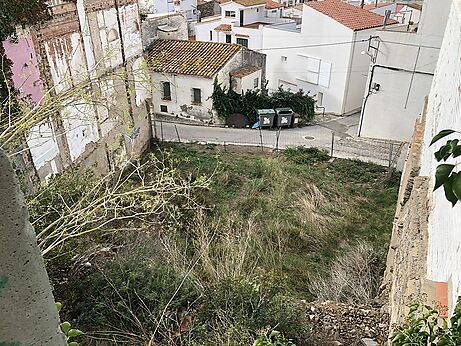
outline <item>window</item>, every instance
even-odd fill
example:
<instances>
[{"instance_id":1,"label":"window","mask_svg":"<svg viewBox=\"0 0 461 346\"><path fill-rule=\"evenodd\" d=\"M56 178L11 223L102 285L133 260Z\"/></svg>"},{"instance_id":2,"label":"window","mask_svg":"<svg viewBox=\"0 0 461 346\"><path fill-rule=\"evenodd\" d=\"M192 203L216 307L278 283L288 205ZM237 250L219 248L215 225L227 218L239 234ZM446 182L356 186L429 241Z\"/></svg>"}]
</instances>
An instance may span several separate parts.
<instances>
[{"instance_id":1,"label":"window","mask_svg":"<svg viewBox=\"0 0 461 346\"><path fill-rule=\"evenodd\" d=\"M234 11L225 11L225 17L235 18L236 16L236 12Z\"/></svg>"},{"instance_id":2,"label":"window","mask_svg":"<svg viewBox=\"0 0 461 346\"><path fill-rule=\"evenodd\" d=\"M328 88L330 84L330 80L331 74L332 64L315 58L307 57L307 81L310 83L322 86Z\"/></svg>"},{"instance_id":3,"label":"window","mask_svg":"<svg viewBox=\"0 0 461 346\"><path fill-rule=\"evenodd\" d=\"M283 62L287 62L287 56L281 56L281 61Z\"/></svg>"},{"instance_id":4,"label":"window","mask_svg":"<svg viewBox=\"0 0 461 346\"><path fill-rule=\"evenodd\" d=\"M226 43L231 43L232 41L232 36L230 34L226 34Z\"/></svg>"},{"instance_id":5,"label":"window","mask_svg":"<svg viewBox=\"0 0 461 346\"><path fill-rule=\"evenodd\" d=\"M192 91L192 103L195 104L201 104L202 100L201 91L201 89L197 88L193 88Z\"/></svg>"},{"instance_id":6,"label":"window","mask_svg":"<svg viewBox=\"0 0 461 346\"><path fill-rule=\"evenodd\" d=\"M162 99L165 100L171 100L171 89L170 82L162 82Z\"/></svg>"},{"instance_id":7,"label":"window","mask_svg":"<svg viewBox=\"0 0 461 346\"><path fill-rule=\"evenodd\" d=\"M257 7L256 12L259 12L259 8L258 9Z\"/></svg>"},{"instance_id":8,"label":"window","mask_svg":"<svg viewBox=\"0 0 461 346\"><path fill-rule=\"evenodd\" d=\"M254 79L254 88L258 88L259 86L259 78L258 77Z\"/></svg>"},{"instance_id":9,"label":"window","mask_svg":"<svg viewBox=\"0 0 461 346\"><path fill-rule=\"evenodd\" d=\"M164 113L168 113L168 109L166 105L160 105L160 111Z\"/></svg>"},{"instance_id":10,"label":"window","mask_svg":"<svg viewBox=\"0 0 461 346\"><path fill-rule=\"evenodd\" d=\"M248 39L241 38L237 38L237 39L236 43L248 48Z\"/></svg>"},{"instance_id":11,"label":"window","mask_svg":"<svg viewBox=\"0 0 461 346\"><path fill-rule=\"evenodd\" d=\"M317 95L317 100L316 105L319 107L323 106L323 94L322 92L318 92Z\"/></svg>"},{"instance_id":12,"label":"window","mask_svg":"<svg viewBox=\"0 0 461 346\"><path fill-rule=\"evenodd\" d=\"M211 30L210 29L209 36L210 41L214 40L213 39L213 31Z\"/></svg>"}]
</instances>

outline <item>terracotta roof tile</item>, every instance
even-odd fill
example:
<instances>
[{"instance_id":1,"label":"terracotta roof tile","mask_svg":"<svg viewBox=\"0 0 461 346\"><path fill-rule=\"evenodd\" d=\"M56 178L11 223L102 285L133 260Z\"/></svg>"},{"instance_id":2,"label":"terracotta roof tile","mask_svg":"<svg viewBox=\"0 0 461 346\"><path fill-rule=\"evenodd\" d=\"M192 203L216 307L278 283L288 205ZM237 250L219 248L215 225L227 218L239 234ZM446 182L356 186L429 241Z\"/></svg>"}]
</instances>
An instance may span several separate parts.
<instances>
[{"instance_id":1,"label":"terracotta roof tile","mask_svg":"<svg viewBox=\"0 0 461 346\"><path fill-rule=\"evenodd\" d=\"M202 77L211 78L242 48L241 45L211 42L174 40L155 40L149 51L148 63L151 69L155 72L179 74L202 76Z\"/></svg>"},{"instance_id":2,"label":"terracotta roof tile","mask_svg":"<svg viewBox=\"0 0 461 346\"><path fill-rule=\"evenodd\" d=\"M281 4L275 1L271 0L267 0L266 3L266 8L269 9L275 9L279 8L284 7L283 4Z\"/></svg>"},{"instance_id":3,"label":"terracotta roof tile","mask_svg":"<svg viewBox=\"0 0 461 346\"><path fill-rule=\"evenodd\" d=\"M218 26L214 28L214 30L219 31L224 31L228 32L232 31L232 27L231 24L222 24L218 25Z\"/></svg>"},{"instance_id":4,"label":"terracotta roof tile","mask_svg":"<svg viewBox=\"0 0 461 346\"><path fill-rule=\"evenodd\" d=\"M237 78L241 78L251 74L257 71L261 70L261 68L260 67L252 66L246 66L241 68L240 68L231 72L230 73L231 76Z\"/></svg>"},{"instance_id":5,"label":"terracotta roof tile","mask_svg":"<svg viewBox=\"0 0 461 346\"><path fill-rule=\"evenodd\" d=\"M384 17L380 15L350 4L337 0L326 0L322 1L312 1L304 4L326 15L345 26L355 31L363 30L383 26ZM394 20L390 20L388 24L395 24L399 22Z\"/></svg>"}]
</instances>

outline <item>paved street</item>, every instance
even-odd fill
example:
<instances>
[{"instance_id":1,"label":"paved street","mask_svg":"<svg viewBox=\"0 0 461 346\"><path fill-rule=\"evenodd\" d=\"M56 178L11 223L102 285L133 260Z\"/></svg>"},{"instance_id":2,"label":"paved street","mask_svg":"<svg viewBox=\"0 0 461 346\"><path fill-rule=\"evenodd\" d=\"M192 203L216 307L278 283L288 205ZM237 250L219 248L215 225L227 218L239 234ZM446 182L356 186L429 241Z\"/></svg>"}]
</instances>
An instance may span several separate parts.
<instances>
[{"instance_id":1,"label":"paved street","mask_svg":"<svg viewBox=\"0 0 461 346\"><path fill-rule=\"evenodd\" d=\"M398 144L386 142L355 138L359 122L359 112L348 117L336 117L314 125L291 129L284 129L279 132L272 130L239 129L186 124L174 122L167 122L168 118L157 119L155 127L157 137L166 141L189 143L207 143L214 144L258 146L262 145L266 147L283 149L289 147L300 146L324 148L331 151L332 138L334 133L334 156L339 157L360 159L377 163L383 165L388 165L390 151L395 155L398 150ZM277 134L279 136L277 145Z\"/></svg>"}]
</instances>

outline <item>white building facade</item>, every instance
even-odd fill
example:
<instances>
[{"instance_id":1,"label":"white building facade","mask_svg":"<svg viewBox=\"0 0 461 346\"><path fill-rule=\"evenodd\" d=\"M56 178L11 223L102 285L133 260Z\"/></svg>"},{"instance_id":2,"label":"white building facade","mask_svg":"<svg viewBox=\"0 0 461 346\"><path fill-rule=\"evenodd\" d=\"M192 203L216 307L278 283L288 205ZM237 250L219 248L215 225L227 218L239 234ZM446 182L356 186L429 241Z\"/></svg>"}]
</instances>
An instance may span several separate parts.
<instances>
[{"instance_id":1,"label":"white building facade","mask_svg":"<svg viewBox=\"0 0 461 346\"><path fill-rule=\"evenodd\" d=\"M192 41L166 40L158 40L151 46L149 64L152 71L153 88L152 101L156 108L154 111L159 114L180 117L207 122L220 122L213 109L212 95L215 80L224 88L231 88L240 93L250 89L259 89L265 78L265 55L235 44Z\"/></svg>"},{"instance_id":2,"label":"white building facade","mask_svg":"<svg viewBox=\"0 0 461 346\"><path fill-rule=\"evenodd\" d=\"M384 17L345 3L333 0L327 0L320 2L309 2L304 5L302 26L300 30L292 30L282 27L270 26L264 27L263 44L263 51L267 56L267 73L268 87L271 91L282 87L295 91L302 90L317 96L317 106L325 107L326 112L343 115L356 112L360 109L366 84L370 58L362 52L367 50L370 37L374 35L377 28L382 26Z\"/></svg>"},{"instance_id":3,"label":"white building facade","mask_svg":"<svg viewBox=\"0 0 461 346\"><path fill-rule=\"evenodd\" d=\"M196 23L194 27L197 41L207 41L223 43L236 43L257 51L263 49L263 28L268 25L291 25L296 28L296 24L292 19L283 18L283 10L282 6L273 5L273 1L269 6L266 0L235 0L220 4L221 8L221 15L204 18L201 22Z\"/></svg>"},{"instance_id":4,"label":"white building facade","mask_svg":"<svg viewBox=\"0 0 461 346\"><path fill-rule=\"evenodd\" d=\"M374 39L372 45L376 49L371 49L369 53L374 56L374 62L371 67L370 71L362 109L361 119L358 132L359 136L400 141L409 141L412 135L415 122L421 112L425 96L429 93L452 0L442 2L435 0L425 0L421 20L416 32L408 29L408 25L403 25L395 30L381 30L377 32L378 38Z\"/></svg>"}]
</instances>

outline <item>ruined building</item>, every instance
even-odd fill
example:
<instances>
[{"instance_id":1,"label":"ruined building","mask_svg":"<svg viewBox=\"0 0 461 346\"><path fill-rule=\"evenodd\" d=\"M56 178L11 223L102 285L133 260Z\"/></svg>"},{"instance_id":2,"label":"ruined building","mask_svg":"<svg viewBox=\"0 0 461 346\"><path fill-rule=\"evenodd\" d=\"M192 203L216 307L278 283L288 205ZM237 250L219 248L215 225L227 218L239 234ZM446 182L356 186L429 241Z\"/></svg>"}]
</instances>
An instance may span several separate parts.
<instances>
[{"instance_id":1,"label":"ruined building","mask_svg":"<svg viewBox=\"0 0 461 346\"><path fill-rule=\"evenodd\" d=\"M36 177L43 180L52 174L77 164L96 167L98 171L103 172L141 153L151 139L151 130L147 100L150 94L149 74L145 70L142 47L140 18L137 0L79 0L72 2L54 0L49 3L52 19L39 26L27 29L22 32L18 43L4 42L6 54L13 62L13 77L15 86L25 95L29 95L34 104L43 104L51 98L61 106L35 125L28 133L26 141Z\"/></svg>"}]
</instances>

